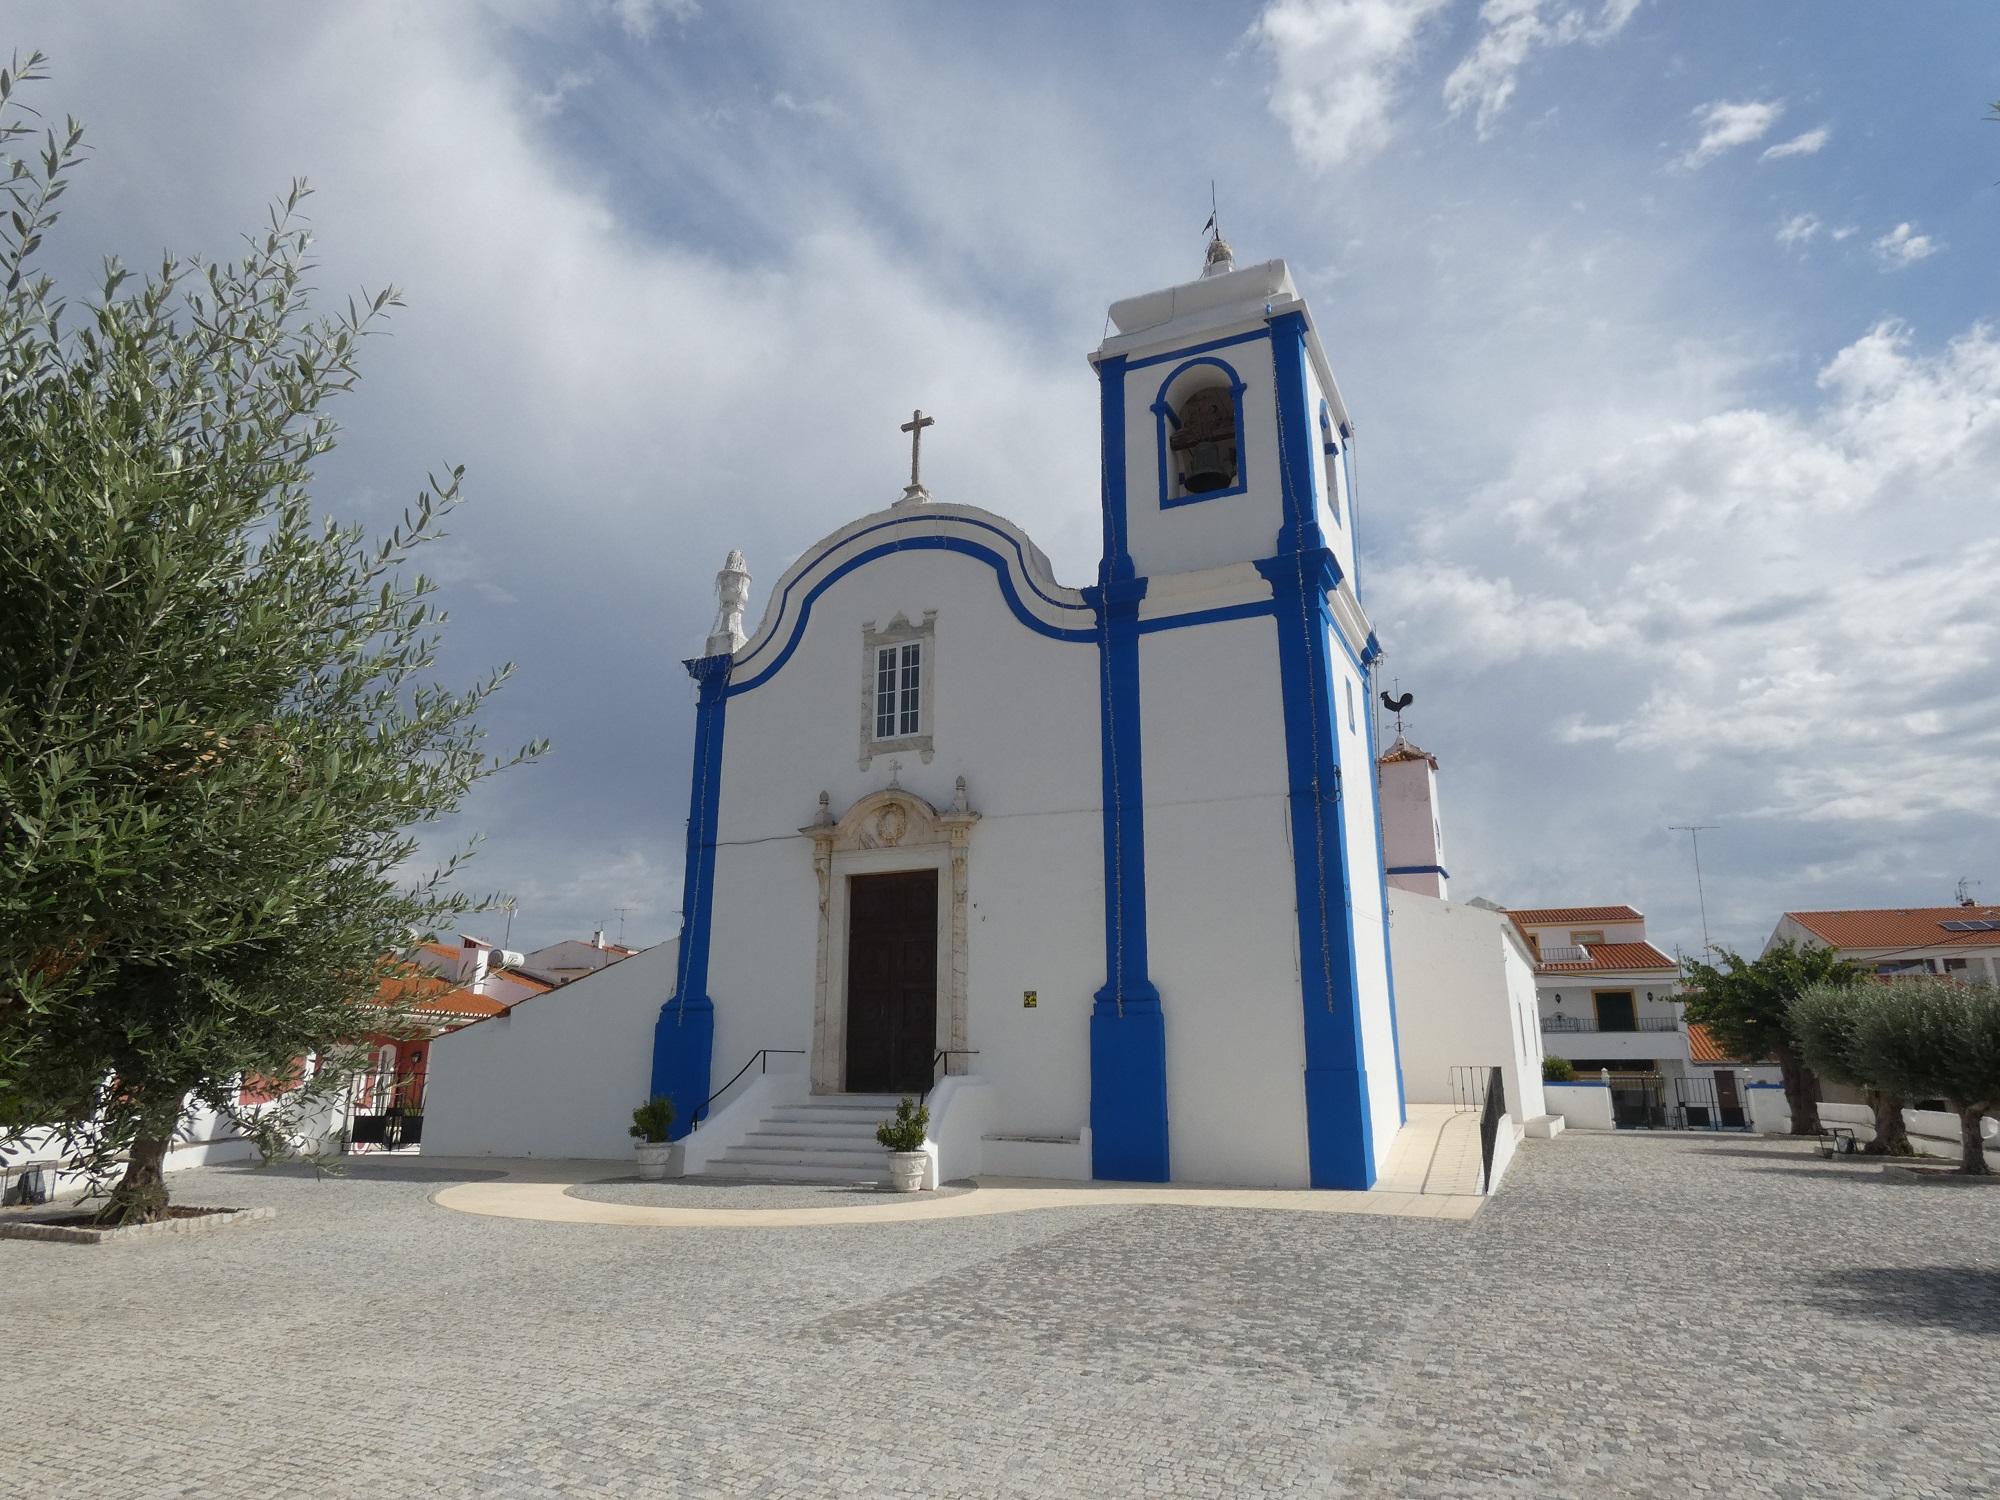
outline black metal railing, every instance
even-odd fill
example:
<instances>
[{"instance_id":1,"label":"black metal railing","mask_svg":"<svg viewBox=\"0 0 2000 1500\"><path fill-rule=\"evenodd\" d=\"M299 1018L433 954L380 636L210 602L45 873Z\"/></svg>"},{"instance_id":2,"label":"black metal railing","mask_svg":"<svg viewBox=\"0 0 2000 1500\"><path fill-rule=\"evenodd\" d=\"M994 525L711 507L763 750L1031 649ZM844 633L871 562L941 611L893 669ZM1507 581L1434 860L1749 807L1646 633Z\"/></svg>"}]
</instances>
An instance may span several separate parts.
<instances>
[{"instance_id":1,"label":"black metal railing","mask_svg":"<svg viewBox=\"0 0 2000 1500\"><path fill-rule=\"evenodd\" d=\"M805 1049L779 1049L765 1048L754 1054L732 1078L712 1094L694 1111L688 1127L690 1134L706 1116L710 1106L746 1075L752 1066L758 1066L761 1077L768 1070L768 1057L772 1055L806 1055Z\"/></svg>"},{"instance_id":2,"label":"black metal railing","mask_svg":"<svg viewBox=\"0 0 2000 1500\"><path fill-rule=\"evenodd\" d=\"M978 1049L939 1049L933 1056L931 1063L931 1084L925 1089L919 1103L926 1103L930 1092L934 1091L942 1079L941 1069L948 1068L950 1058L955 1056L964 1057L979 1055Z\"/></svg>"},{"instance_id":3,"label":"black metal railing","mask_svg":"<svg viewBox=\"0 0 2000 1500\"><path fill-rule=\"evenodd\" d=\"M1664 1016L1636 1017L1631 1025L1604 1025L1594 1018L1566 1015L1555 1015L1541 1017L1540 1030L1544 1033L1589 1033L1676 1032L1681 1028L1678 1018Z\"/></svg>"},{"instance_id":4,"label":"black metal railing","mask_svg":"<svg viewBox=\"0 0 2000 1500\"><path fill-rule=\"evenodd\" d=\"M1506 1112L1503 1069L1496 1066L1491 1068L1486 1090L1480 1125L1482 1161L1482 1192L1490 1193L1492 1189L1492 1169L1500 1123Z\"/></svg>"},{"instance_id":5,"label":"black metal railing","mask_svg":"<svg viewBox=\"0 0 2000 1500\"><path fill-rule=\"evenodd\" d=\"M1454 1111L1459 1113L1478 1112L1484 1108L1492 1070L1484 1065L1454 1065L1449 1068L1450 1091Z\"/></svg>"},{"instance_id":6,"label":"black metal railing","mask_svg":"<svg viewBox=\"0 0 2000 1500\"><path fill-rule=\"evenodd\" d=\"M374 1147L389 1151L421 1145L426 1083L425 1069L399 1071L392 1068L361 1074L349 1095L345 1149L351 1152L355 1146Z\"/></svg>"}]
</instances>

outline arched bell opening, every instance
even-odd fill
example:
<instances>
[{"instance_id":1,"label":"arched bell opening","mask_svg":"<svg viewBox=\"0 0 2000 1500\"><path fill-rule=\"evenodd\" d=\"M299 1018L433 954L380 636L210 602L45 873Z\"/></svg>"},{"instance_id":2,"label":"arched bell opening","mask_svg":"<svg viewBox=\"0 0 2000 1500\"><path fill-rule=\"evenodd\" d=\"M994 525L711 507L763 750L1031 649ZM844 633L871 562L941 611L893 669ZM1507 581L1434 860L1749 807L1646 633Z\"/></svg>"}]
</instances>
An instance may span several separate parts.
<instances>
[{"instance_id":1,"label":"arched bell opening","mask_svg":"<svg viewBox=\"0 0 2000 1500\"><path fill-rule=\"evenodd\" d=\"M1240 491L1244 488L1242 394L1245 387L1233 370L1221 360L1199 359L1182 366L1163 385L1153 408L1160 426L1163 502L1172 505Z\"/></svg>"}]
</instances>

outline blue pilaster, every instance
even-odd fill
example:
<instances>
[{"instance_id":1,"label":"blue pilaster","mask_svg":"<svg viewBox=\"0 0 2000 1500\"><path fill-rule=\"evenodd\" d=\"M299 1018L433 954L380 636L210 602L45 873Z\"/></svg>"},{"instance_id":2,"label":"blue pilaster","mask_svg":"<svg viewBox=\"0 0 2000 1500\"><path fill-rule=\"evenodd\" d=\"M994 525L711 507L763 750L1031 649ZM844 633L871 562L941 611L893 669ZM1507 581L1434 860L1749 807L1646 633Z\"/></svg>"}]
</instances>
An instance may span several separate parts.
<instances>
[{"instance_id":1,"label":"blue pilaster","mask_svg":"<svg viewBox=\"0 0 2000 1500\"><path fill-rule=\"evenodd\" d=\"M1117 356L1100 363L1104 550L1098 586L1084 592L1099 622L1107 982L1095 995L1090 1029L1093 1177L1129 1181L1170 1180L1164 1022L1159 995L1148 975L1143 792L1141 767L1138 610L1147 582L1137 577L1126 543L1125 361Z\"/></svg>"},{"instance_id":2,"label":"blue pilaster","mask_svg":"<svg viewBox=\"0 0 2000 1500\"><path fill-rule=\"evenodd\" d=\"M1278 556L1312 552L1325 547L1315 501L1314 476L1318 461L1318 446L1306 393L1307 327L1304 312L1293 311L1270 318L1278 430L1277 439L1283 519L1275 550Z\"/></svg>"},{"instance_id":3,"label":"blue pilaster","mask_svg":"<svg viewBox=\"0 0 2000 1500\"><path fill-rule=\"evenodd\" d=\"M686 661L685 666L699 687L684 874L683 923L674 996L664 1004L655 1028L651 1093L672 1098L676 1110L671 1137L679 1139L693 1129L695 1112L707 1101L711 1086L715 1009L707 991L717 815L730 655L717 655Z\"/></svg>"},{"instance_id":4,"label":"blue pilaster","mask_svg":"<svg viewBox=\"0 0 2000 1500\"><path fill-rule=\"evenodd\" d=\"M1350 896L1329 636L1332 625L1327 597L1340 578L1336 561L1324 547L1258 561L1255 566L1271 583L1276 609L1281 695L1284 708L1306 1060L1304 1080L1311 1184L1316 1188L1367 1189L1375 1181L1372 1122L1361 1032L1353 914Z\"/></svg>"}]
</instances>

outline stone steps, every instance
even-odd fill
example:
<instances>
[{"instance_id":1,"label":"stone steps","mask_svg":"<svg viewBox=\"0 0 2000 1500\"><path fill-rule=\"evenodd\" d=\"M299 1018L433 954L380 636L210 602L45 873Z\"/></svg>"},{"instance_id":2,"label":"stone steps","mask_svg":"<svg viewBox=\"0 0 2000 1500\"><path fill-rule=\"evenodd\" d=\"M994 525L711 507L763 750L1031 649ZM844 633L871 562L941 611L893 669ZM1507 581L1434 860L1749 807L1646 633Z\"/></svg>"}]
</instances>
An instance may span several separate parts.
<instances>
[{"instance_id":1,"label":"stone steps","mask_svg":"<svg viewBox=\"0 0 2000 1500\"><path fill-rule=\"evenodd\" d=\"M780 1181L888 1183L888 1152L875 1141L875 1129L882 1120L893 1118L899 1097L864 1095L817 1098L804 1104L773 1107L740 1144L730 1146L706 1166L707 1175Z\"/></svg>"}]
</instances>

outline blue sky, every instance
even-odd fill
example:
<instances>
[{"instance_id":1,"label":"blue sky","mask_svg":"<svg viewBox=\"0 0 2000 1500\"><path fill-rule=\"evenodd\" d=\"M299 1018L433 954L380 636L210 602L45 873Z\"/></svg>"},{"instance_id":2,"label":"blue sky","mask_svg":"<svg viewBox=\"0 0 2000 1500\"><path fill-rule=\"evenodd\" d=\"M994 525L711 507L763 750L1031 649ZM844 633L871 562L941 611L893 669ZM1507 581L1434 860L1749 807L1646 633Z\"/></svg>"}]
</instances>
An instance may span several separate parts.
<instances>
[{"instance_id":1,"label":"blue sky","mask_svg":"<svg viewBox=\"0 0 2000 1500\"><path fill-rule=\"evenodd\" d=\"M517 893L516 947L605 925L647 942L675 931L692 698L678 659L700 650L723 552L747 552L754 598L813 540L898 492L909 408L935 413L925 472L935 492L1021 520L1071 583L1089 578L1097 552L1093 348L1109 301L1194 274L1211 179L1239 257L1285 256L1309 297L1358 428L1365 594L1422 743L1439 756L1453 889L1517 905L1633 901L1668 945L1701 941L1683 823L1700 822L1713 936L1755 945L1785 908L1944 903L1961 875L2000 901L1999 335L1990 329L2000 187L2000 9L1964 0L1913 6L1684 0L1296 0L1234 5L619 4L4 5L11 45L52 55L43 104L84 118L94 149L50 254L78 289L106 250L146 265L163 246L223 254L296 173L310 176L327 291L396 281L410 304L374 349L319 492L329 511L383 523L434 467L462 461L473 498L433 563L453 612L452 669L520 663L490 722L502 745L546 733L555 753L485 791L453 832L483 832L478 882Z\"/></svg>"}]
</instances>

